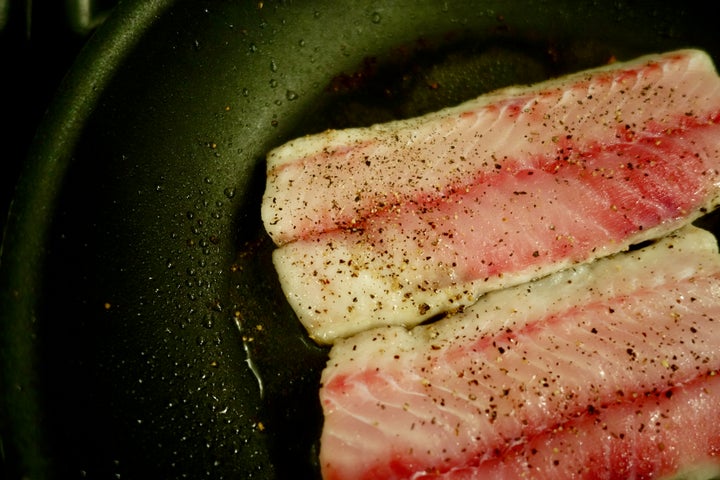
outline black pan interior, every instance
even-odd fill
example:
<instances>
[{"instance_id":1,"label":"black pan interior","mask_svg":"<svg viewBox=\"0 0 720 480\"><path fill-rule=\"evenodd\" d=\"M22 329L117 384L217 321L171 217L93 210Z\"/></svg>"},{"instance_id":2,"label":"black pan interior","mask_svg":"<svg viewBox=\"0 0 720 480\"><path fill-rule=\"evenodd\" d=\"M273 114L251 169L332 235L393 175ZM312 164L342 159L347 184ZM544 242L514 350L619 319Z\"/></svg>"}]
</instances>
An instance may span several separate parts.
<instances>
[{"instance_id":1,"label":"black pan interior","mask_svg":"<svg viewBox=\"0 0 720 480\"><path fill-rule=\"evenodd\" d=\"M63 87L38 136L10 216L2 251L3 453L8 478L318 478L317 451L322 415L316 392L327 351L309 341L282 295L269 257L273 248L259 220L266 151L293 137L332 128L364 125L421 114L511 83L525 83L635 55L684 47L700 47L720 60L720 44L708 3L555 1L386 2L361 1L255 2L188 0L143 2L124 2L88 47Z\"/></svg>"}]
</instances>

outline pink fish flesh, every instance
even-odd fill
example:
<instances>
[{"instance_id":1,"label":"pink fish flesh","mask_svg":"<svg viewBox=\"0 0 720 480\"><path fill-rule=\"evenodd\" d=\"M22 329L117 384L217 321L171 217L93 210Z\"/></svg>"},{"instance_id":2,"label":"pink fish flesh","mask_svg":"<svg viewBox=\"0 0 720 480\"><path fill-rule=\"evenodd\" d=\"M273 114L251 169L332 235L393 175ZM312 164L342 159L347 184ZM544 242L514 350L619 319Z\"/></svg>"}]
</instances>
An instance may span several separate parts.
<instances>
[{"instance_id":1,"label":"pink fish flesh","mask_svg":"<svg viewBox=\"0 0 720 480\"><path fill-rule=\"evenodd\" d=\"M273 257L285 295L312 338L325 344L381 324L411 326L440 313L465 308L488 291L515 285L567 267L626 249L632 244L669 233L717 206L719 194L720 138L720 82L709 56L698 50L682 50L610 65L523 88L508 88L423 117L366 128L327 132L295 140L269 153L267 185L262 210L266 230L279 246Z\"/></svg>"},{"instance_id":2,"label":"pink fish flesh","mask_svg":"<svg viewBox=\"0 0 720 480\"><path fill-rule=\"evenodd\" d=\"M720 425L715 419L720 406L720 327L720 258L714 236L690 225L644 248L576 266L530 283L487 294L474 305L432 324L408 329L396 326L382 327L337 342L332 348L319 393L325 417L321 441L320 460L324 479L479 478L521 478L523 473L533 478L652 478L701 462L720 466Z\"/></svg>"}]
</instances>

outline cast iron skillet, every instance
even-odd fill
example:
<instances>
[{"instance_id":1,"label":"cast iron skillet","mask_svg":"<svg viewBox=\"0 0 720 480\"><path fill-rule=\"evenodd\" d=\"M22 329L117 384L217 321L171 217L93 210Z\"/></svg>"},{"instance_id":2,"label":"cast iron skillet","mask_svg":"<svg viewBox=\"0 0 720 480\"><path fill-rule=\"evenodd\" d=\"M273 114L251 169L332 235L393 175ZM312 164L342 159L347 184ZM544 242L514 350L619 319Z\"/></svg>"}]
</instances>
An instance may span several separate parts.
<instances>
[{"instance_id":1,"label":"cast iron skillet","mask_svg":"<svg viewBox=\"0 0 720 480\"><path fill-rule=\"evenodd\" d=\"M281 294L270 259L272 247L259 219L266 151L293 137L325 129L367 124L420 114L510 83L526 83L616 59L682 47L701 47L720 60L720 40L710 8L694 2L496 1L328 1L287 2L172 0L125 1L94 37L67 78L38 133L10 213L2 245L1 334L3 414L0 448L6 478L318 478L317 452L322 416L316 393L327 351L308 340Z\"/></svg>"}]
</instances>

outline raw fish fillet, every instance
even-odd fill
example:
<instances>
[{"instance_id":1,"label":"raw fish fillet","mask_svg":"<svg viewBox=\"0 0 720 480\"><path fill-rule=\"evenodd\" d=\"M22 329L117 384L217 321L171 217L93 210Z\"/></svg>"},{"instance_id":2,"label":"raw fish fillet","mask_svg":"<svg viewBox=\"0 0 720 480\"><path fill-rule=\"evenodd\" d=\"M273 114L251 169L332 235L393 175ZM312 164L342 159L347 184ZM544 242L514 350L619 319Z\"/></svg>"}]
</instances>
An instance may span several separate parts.
<instances>
[{"instance_id":1,"label":"raw fish fillet","mask_svg":"<svg viewBox=\"0 0 720 480\"><path fill-rule=\"evenodd\" d=\"M720 386L717 374L720 368L720 258L714 236L690 225L646 247L573 267L530 283L487 294L474 305L434 323L409 329L395 326L382 327L336 342L323 375L320 396L325 418L321 441L320 460L324 479L481 478L543 478L656 478L699 463L720 467Z\"/></svg>"},{"instance_id":2,"label":"raw fish fillet","mask_svg":"<svg viewBox=\"0 0 720 480\"><path fill-rule=\"evenodd\" d=\"M262 208L265 228L279 247L273 257L283 290L302 323L315 340L324 344L379 325L414 325L440 313L465 308L488 291L515 285L567 267L627 249L630 245L667 234L717 206L720 157L720 82L709 56L697 50L682 50L609 65L523 88L507 88L466 103L421 117L367 128L328 132L295 140L269 153L267 185Z\"/></svg>"}]
</instances>

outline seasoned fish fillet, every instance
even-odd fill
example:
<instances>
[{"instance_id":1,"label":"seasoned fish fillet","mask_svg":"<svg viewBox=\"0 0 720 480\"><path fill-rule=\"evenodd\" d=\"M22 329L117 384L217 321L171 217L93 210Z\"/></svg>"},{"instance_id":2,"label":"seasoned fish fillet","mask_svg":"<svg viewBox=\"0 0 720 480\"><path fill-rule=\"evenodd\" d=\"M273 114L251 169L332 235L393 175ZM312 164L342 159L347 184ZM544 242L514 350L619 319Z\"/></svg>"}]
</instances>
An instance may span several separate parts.
<instances>
[{"instance_id":1,"label":"seasoned fish fillet","mask_svg":"<svg viewBox=\"0 0 720 480\"><path fill-rule=\"evenodd\" d=\"M320 460L325 480L384 478L655 478L698 463L720 465L719 383L720 355L720 258L714 236L703 230L687 227L647 247L574 267L530 283L487 294L471 307L434 323L409 330L402 327L382 327L336 342L322 376L321 400L325 418L321 441Z\"/></svg>"},{"instance_id":2,"label":"seasoned fish fillet","mask_svg":"<svg viewBox=\"0 0 720 480\"><path fill-rule=\"evenodd\" d=\"M629 245L672 232L718 204L720 153L720 82L709 56L697 50L682 50L609 65L527 87L507 88L426 116L367 128L328 132L295 140L269 153L267 185L262 207L265 228L279 247L273 257L285 295L310 335L322 344L380 325L414 325L437 314L464 308L488 291L515 285L579 263L627 249Z\"/></svg>"}]
</instances>

